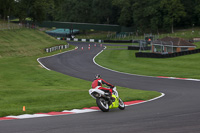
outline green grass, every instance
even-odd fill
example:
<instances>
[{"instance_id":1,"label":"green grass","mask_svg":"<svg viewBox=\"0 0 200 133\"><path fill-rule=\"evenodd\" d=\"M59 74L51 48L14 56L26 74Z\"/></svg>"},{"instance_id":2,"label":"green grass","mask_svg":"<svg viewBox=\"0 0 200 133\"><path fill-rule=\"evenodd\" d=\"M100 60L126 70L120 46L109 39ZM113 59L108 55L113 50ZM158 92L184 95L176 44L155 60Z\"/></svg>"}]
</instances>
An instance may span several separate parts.
<instances>
[{"instance_id":1,"label":"green grass","mask_svg":"<svg viewBox=\"0 0 200 133\"><path fill-rule=\"evenodd\" d=\"M27 114L43 112L58 111L69 110L75 108L80 108L87 107L96 106L95 100L87 93L91 85L91 82L75 78L62 74L58 73L54 71L48 71L40 66L38 62L37 63L37 58L42 57L53 54L59 53L61 51L57 51L52 53L45 53L44 49L51 46L67 44L65 42L57 40L47 35L42 32L36 30L26 29L18 29L14 30L4 30L0 32L0 99L0 117L5 116L12 115ZM135 90L122 87L117 87L121 98L126 101L135 100L145 100L153 98L160 95L160 93L153 91L147 91ZM27 111L23 112L22 110L23 106L25 106ZM70 46L69 50L75 48L72 46Z\"/></svg>"},{"instance_id":2,"label":"green grass","mask_svg":"<svg viewBox=\"0 0 200 133\"><path fill-rule=\"evenodd\" d=\"M95 61L99 64L105 67L116 70L122 72L130 73L135 74L153 76L165 76L174 77L187 78L191 78L200 79L200 70L199 72L200 66L200 54L195 54L184 56L177 57L173 58L160 59L152 58L136 58L134 53L139 51L129 50L106 50L96 58Z\"/></svg>"},{"instance_id":3,"label":"green grass","mask_svg":"<svg viewBox=\"0 0 200 133\"><path fill-rule=\"evenodd\" d=\"M198 47L196 48L200 48L200 42L195 42L197 43L193 43Z\"/></svg>"}]
</instances>

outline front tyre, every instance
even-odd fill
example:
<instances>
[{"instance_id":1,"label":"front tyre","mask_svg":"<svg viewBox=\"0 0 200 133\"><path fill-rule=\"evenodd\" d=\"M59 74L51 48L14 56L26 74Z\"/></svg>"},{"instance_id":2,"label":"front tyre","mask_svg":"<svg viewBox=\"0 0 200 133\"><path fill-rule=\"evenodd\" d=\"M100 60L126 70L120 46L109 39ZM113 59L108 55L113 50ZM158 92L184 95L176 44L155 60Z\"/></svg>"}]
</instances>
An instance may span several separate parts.
<instances>
[{"instance_id":1,"label":"front tyre","mask_svg":"<svg viewBox=\"0 0 200 133\"><path fill-rule=\"evenodd\" d=\"M109 106L107 101L103 98L97 98L96 101L96 103L101 110L101 111L105 112L108 112L109 110Z\"/></svg>"},{"instance_id":2,"label":"front tyre","mask_svg":"<svg viewBox=\"0 0 200 133\"><path fill-rule=\"evenodd\" d=\"M118 108L122 110L126 109L125 108L125 105L123 101L119 98L119 107Z\"/></svg>"}]
</instances>

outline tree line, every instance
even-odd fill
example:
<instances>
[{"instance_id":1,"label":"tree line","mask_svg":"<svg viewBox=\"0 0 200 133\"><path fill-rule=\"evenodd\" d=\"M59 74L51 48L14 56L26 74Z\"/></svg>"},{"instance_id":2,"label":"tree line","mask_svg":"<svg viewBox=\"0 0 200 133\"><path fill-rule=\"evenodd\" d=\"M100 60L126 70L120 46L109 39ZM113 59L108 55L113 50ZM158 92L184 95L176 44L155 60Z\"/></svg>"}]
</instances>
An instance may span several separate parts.
<instances>
[{"instance_id":1,"label":"tree line","mask_svg":"<svg viewBox=\"0 0 200 133\"><path fill-rule=\"evenodd\" d=\"M148 31L152 32L169 31L174 31L174 28L183 28L196 26L200 26L200 0L0 0L0 18L6 20L8 16L18 18L23 22L27 17L31 18L33 22L52 21L78 22L87 23L112 24L117 24L122 26L133 27L137 30L143 32Z\"/></svg>"}]
</instances>

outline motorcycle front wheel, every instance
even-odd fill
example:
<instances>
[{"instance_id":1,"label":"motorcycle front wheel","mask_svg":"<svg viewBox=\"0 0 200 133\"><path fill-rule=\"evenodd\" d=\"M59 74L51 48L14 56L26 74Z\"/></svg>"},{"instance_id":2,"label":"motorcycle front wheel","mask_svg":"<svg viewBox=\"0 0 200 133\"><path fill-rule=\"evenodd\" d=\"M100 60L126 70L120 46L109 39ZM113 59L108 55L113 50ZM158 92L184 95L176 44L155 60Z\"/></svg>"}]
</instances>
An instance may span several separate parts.
<instances>
[{"instance_id":1,"label":"motorcycle front wheel","mask_svg":"<svg viewBox=\"0 0 200 133\"><path fill-rule=\"evenodd\" d=\"M123 101L119 98L119 107L118 108L122 110L126 109L125 108L125 105Z\"/></svg>"},{"instance_id":2,"label":"motorcycle front wheel","mask_svg":"<svg viewBox=\"0 0 200 133\"><path fill-rule=\"evenodd\" d=\"M101 111L105 112L108 112L109 110L109 106L107 101L103 98L97 98L96 101L96 103L101 110Z\"/></svg>"}]
</instances>

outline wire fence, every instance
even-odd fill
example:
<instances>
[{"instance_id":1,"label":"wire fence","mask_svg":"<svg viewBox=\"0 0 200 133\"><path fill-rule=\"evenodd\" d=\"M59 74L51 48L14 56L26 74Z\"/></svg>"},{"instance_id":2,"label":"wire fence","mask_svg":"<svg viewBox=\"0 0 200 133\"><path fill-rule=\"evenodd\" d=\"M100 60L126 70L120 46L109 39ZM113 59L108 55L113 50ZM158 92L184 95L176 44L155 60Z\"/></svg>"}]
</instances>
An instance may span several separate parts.
<instances>
[{"instance_id":1,"label":"wire fence","mask_svg":"<svg viewBox=\"0 0 200 133\"><path fill-rule=\"evenodd\" d=\"M18 29L22 28L22 25L18 24L10 23L5 23L1 22L0 25L0 30L4 30L13 29Z\"/></svg>"},{"instance_id":2,"label":"wire fence","mask_svg":"<svg viewBox=\"0 0 200 133\"><path fill-rule=\"evenodd\" d=\"M36 25L27 23L28 24L17 23L19 24L15 23L10 23L0 22L0 30L10 30L15 29L26 28L30 28L35 29L37 26Z\"/></svg>"}]
</instances>

